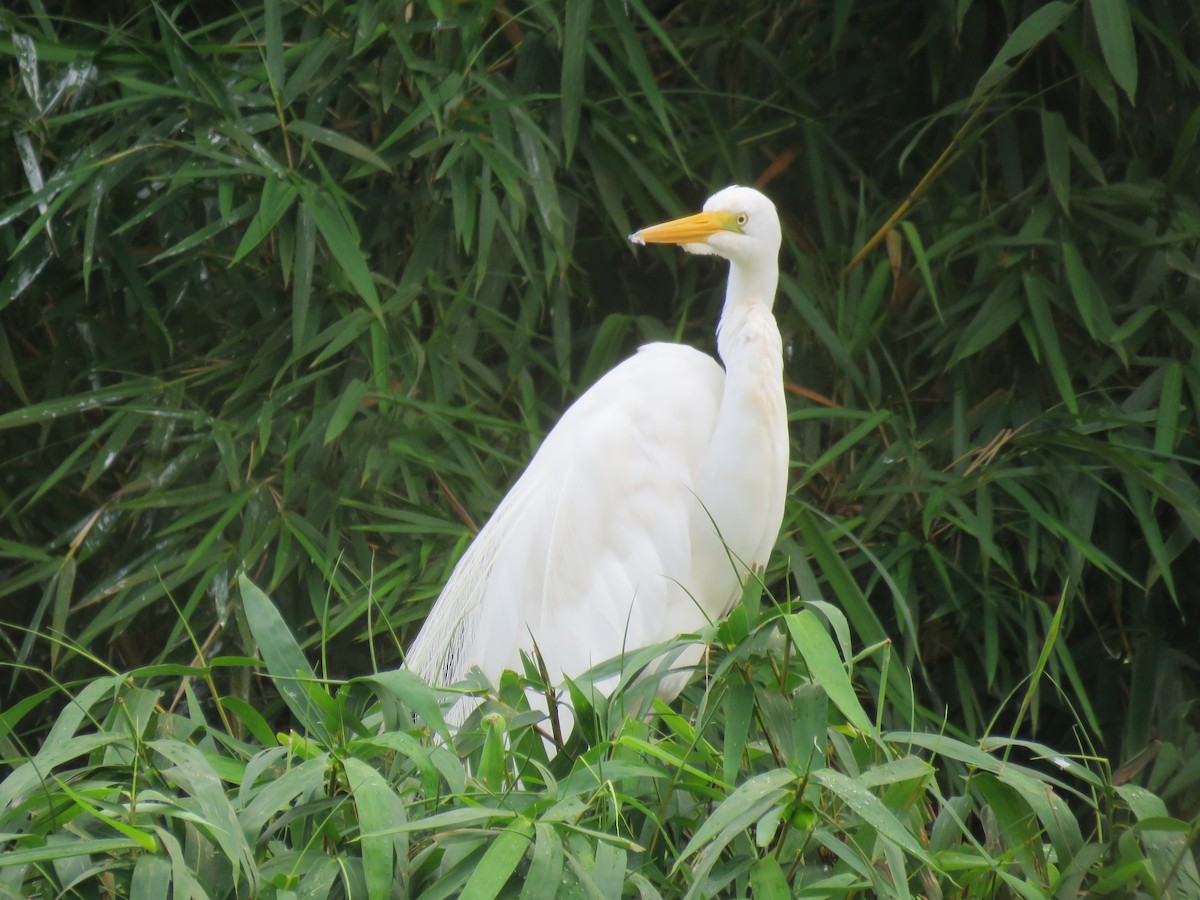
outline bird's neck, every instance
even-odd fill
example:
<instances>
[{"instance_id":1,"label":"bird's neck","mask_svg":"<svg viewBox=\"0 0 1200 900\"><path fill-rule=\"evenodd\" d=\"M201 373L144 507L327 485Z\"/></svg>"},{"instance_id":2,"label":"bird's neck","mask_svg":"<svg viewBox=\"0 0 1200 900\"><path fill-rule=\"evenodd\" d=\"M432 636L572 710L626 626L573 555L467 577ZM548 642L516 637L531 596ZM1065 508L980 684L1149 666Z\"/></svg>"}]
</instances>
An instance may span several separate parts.
<instances>
[{"instance_id":1,"label":"bird's neck","mask_svg":"<svg viewBox=\"0 0 1200 900\"><path fill-rule=\"evenodd\" d=\"M774 265L750 265L743 263L731 262L724 305L717 330L718 355L728 365L732 357L733 349L738 343L738 334L746 321L748 311L755 307L765 307L769 313L774 303L778 280L778 268Z\"/></svg>"}]
</instances>

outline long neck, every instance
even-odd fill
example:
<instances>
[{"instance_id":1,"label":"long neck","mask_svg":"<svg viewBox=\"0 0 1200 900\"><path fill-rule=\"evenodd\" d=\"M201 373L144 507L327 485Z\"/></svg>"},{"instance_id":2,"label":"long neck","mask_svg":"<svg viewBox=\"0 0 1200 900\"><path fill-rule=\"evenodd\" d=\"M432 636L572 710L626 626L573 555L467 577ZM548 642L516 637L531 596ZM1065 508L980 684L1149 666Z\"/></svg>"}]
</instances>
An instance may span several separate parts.
<instances>
[{"instance_id":1,"label":"long neck","mask_svg":"<svg viewBox=\"0 0 1200 900\"><path fill-rule=\"evenodd\" d=\"M752 259L748 261L731 261L724 304L717 330L718 353L724 363L728 366L737 341L737 334L746 320L746 314L749 308L757 306L764 307L769 313L773 305L778 283L778 267L774 260Z\"/></svg>"}]
</instances>

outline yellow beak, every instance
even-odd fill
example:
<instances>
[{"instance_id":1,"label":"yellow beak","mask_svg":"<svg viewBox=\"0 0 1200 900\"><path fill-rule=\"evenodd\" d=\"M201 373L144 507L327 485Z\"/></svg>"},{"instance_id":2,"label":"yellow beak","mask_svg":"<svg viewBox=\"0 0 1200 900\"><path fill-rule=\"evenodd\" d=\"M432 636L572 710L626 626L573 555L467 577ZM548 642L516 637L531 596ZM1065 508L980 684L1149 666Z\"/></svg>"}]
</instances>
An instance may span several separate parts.
<instances>
[{"instance_id":1,"label":"yellow beak","mask_svg":"<svg viewBox=\"0 0 1200 900\"><path fill-rule=\"evenodd\" d=\"M632 234L629 239L636 244L655 243L681 244L702 243L714 234L723 231L738 231L735 215L727 212L702 212L694 215L646 227Z\"/></svg>"}]
</instances>

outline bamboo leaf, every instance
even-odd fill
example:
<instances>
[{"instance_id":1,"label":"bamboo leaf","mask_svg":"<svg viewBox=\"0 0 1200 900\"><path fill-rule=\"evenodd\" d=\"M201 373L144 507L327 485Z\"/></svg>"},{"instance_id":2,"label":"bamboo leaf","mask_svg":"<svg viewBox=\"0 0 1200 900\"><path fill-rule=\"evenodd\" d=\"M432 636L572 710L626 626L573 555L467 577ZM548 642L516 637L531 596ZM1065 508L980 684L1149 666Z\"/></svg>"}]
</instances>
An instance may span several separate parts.
<instances>
[{"instance_id":1,"label":"bamboo leaf","mask_svg":"<svg viewBox=\"0 0 1200 900\"><path fill-rule=\"evenodd\" d=\"M311 298L316 252L316 228L314 219L302 203L296 208L295 241L295 253L292 272L292 335L294 352L298 352L307 342L309 314L309 306Z\"/></svg>"},{"instance_id":2,"label":"bamboo leaf","mask_svg":"<svg viewBox=\"0 0 1200 900\"><path fill-rule=\"evenodd\" d=\"M499 895L508 880L530 847L533 827L527 820L518 820L499 834L482 857L462 890L460 897L466 900L492 900Z\"/></svg>"},{"instance_id":3,"label":"bamboo leaf","mask_svg":"<svg viewBox=\"0 0 1200 900\"><path fill-rule=\"evenodd\" d=\"M238 575L238 583L248 626L277 689L287 705L309 733L324 739L329 739L321 709L305 686L315 683L315 675L278 611L267 596L244 575Z\"/></svg>"},{"instance_id":4,"label":"bamboo leaf","mask_svg":"<svg viewBox=\"0 0 1200 900\"><path fill-rule=\"evenodd\" d=\"M790 900L793 896L780 863L772 856L767 856L757 861L750 870L750 881L754 897L764 900Z\"/></svg>"},{"instance_id":5,"label":"bamboo leaf","mask_svg":"<svg viewBox=\"0 0 1200 900\"><path fill-rule=\"evenodd\" d=\"M221 785L220 778L205 757L197 748L176 740L160 739L149 742L148 747L176 764L172 773L190 798L195 800L201 823L225 855L235 882L244 870L248 883L252 888L258 884L257 872L251 851L239 826L236 815Z\"/></svg>"},{"instance_id":6,"label":"bamboo leaf","mask_svg":"<svg viewBox=\"0 0 1200 900\"><path fill-rule=\"evenodd\" d=\"M936 314L940 320L942 315L935 283L930 266L929 259L919 232L914 224L908 221L899 223L911 248L920 273Z\"/></svg>"},{"instance_id":7,"label":"bamboo leaf","mask_svg":"<svg viewBox=\"0 0 1200 900\"><path fill-rule=\"evenodd\" d=\"M805 478L810 478L817 472L829 465L858 444L867 435L878 429L891 418L891 412L884 410L880 410L868 416L843 436L823 453L809 468Z\"/></svg>"},{"instance_id":8,"label":"bamboo leaf","mask_svg":"<svg viewBox=\"0 0 1200 900\"><path fill-rule=\"evenodd\" d=\"M278 95L285 83L285 64L282 35L283 31L279 0L264 0L263 7L264 39L267 75L273 94Z\"/></svg>"},{"instance_id":9,"label":"bamboo leaf","mask_svg":"<svg viewBox=\"0 0 1200 900\"><path fill-rule=\"evenodd\" d=\"M957 342L951 358L951 365L955 365L989 347L1000 339L1021 316L1023 312L1021 304L1015 302L1009 284L1005 282L994 290L962 333Z\"/></svg>"},{"instance_id":10,"label":"bamboo leaf","mask_svg":"<svg viewBox=\"0 0 1200 900\"><path fill-rule=\"evenodd\" d=\"M1044 40L1058 28L1075 10L1074 4L1055 0L1040 6L1016 27L1005 41L977 83L973 95L973 100L978 100L984 93L1002 80L1011 71L1007 65L1011 59L1024 53Z\"/></svg>"},{"instance_id":11,"label":"bamboo leaf","mask_svg":"<svg viewBox=\"0 0 1200 900\"><path fill-rule=\"evenodd\" d=\"M1136 96L1138 77L1138 69L1132 22L1127 0L1089 0L1089 5L1105 62L1114 80L1126 94L1131 105L1136 105Z\"/></svg>"},{"instance_id":12,"label":"bamboo leaf","mask_svg":"<svg viewBox=\"0 0 1200 900\"><path fill-rule=\"evenodd\" d=\"M351 756L344 763L360 824L363 853L363 871L369 896L380 897L392 895L393 889L394 846L392 838L383 832L389 825L405 821L404 807L384 778L369 765Z\"/></svg>"},{"instance_id":13,"label":"bamboo leaf","mask_svg":"<svg viewBox=\"0 0 1200 900\"><path fill-rule=\"evenodd\" d=\"M1048 179L1055 196L1065 213L1070 213L1070 187L1071 183L1070 162L1070 141L1065 119L1060 113L1048 110L1042 110L1042 132Z\"/></svg>"},{"instance_id":14,"label":"bamboo leaf","mask_svg":"<svg viewBox=\"0 0 1200 900\"><path fill-rule=\"evenodd\" d=\"M229 264L236 264L268 236L291 207L297 196L298 192L291 184L267 177L264 181L258 210L250 222Z\"/></svg>"},{"instance_id":15,"label":"bamboo leaf","mask_svg":"<svg viewBox=\"0 0 1200 900\"><path fill-rule=\"evenodd\" d=\"M1083 322L1088 332L1093 338L1097 338L1096 323L1096 315L1094 311L1094 298L1095 292L1080 253L1073 243L1065 242L1062 246L1063 260L1069 286Z\"/></svg>"},{"instance_id":16,"label":"bamboo leaf","mask_svg":"<svg viewBox=\"0 0 1200 900\"><path fill-rule=\"evenodd\" d=\"M573 154L579 129L584 96L585 80L584 76L588 47L587 35L591 17L592 0L573 0L566 4L560 83L564 161L569 163Z\"/></svg>"},{"instance_id":17,"label":"bamboo leaf","mask_svg":"<svg viewBox=\"0 0 1200 900\"><path fill-rule=\"evenodd\" d=\"M1167 458L1175 452L1179 431L1183 381L1183 366L1177 361L1166 363L1159 402L1154 441L1154 453L1161 458Z\"/></svg>"},{"instance_id":18,"label":"bamboo leaf","mask_svg":"<svg viewBox=\"0 0 1200 900\"><path fill-rule=\"evenodd\" d=\"M353 379L343 391L337 402L326 426L324 440L324 444L329 444L338 438L349 424L352 419L361 409L370 389L368 385L358 379Z\"/></svg>"},{"instance_id":19,"label":"bamboo leaf","mask_svg":"<svg viewBox=\"0 0 1200 900\"><path fill-rule=\"evenodd\" d=\"M1042 353L1044 363L1049 367L1051 375L1068 410L1074 415L1079 415L1079 404L1071 382L1070 369L1058 340L1058 329L1054 322L1045 286L1039 276L1032 273L1024 273L1023 280L1027 300Z\"/></svg>"},{"instance_id":20,"label":"bamboo leaf","mask_svg":"<svg viewBox=\"0 0 1200 900\"><path fill-rule=\"evenodd\" d=\"M130 895L144 897L148 900L166 900L171 882L171 864L165 857L156 855L144 854L137 859L130 882Z\"/></svg>"},{"instance_id":21,"label":"bamboo leaf","mask_svg":"<svg viewBox=\"0 0 1200 900\"><path fill-rule=\"evenodd\" d=\"M415 675L405 669L398 669L373 674L362 679L365 683L371 684L393 695L421 717L430 728L447 743L450 743L449 731L444 720L437 698L432 688Z\"/></svg>"},{"instance_id":22,"label":"bamboo leaf","mask_svg":"<svg viewBox=\"0 0 1200 900\"><path fill-rule=\"evenodd\" d=\"M692 855L700 854L693 871L693 886L688 895L696 894L706 873L716 862L721 852L737 834L763 816L771 807L781 803L787 794L787 790L795 781L795 776L787 770L779 769L762 773L746 781L732 793L705 819L684 848L675 864L676 869Z\"/></svg>"},{"instance_id":23,"label":"bamboo leaf","mask_svg":"<svg viewBox=\"0 0 1200 900\"><path fill-rule=\"evenodd\" d=\"M129 850L141 849L140 841L129 838L105 838L101 839L79 839L47 846L42 846L26 849L9 849L0 859L0 868L11 867L22 867L82 857L91 854L102 855L113 854Z\"/></svg>"},{"instance_id":24,"label":"bamboo leaf","mask_svg":"<svg viewBox=\"0 0 1200 900\"><path fill-rule=\"evenodd\" d=\"M877 797L855 780L840 772L826 768L811 772L812 778L838 796L858 815L873 826L882 836L927 865L935 865L933 860L917 840L907 830L893 812L886 807Z\"/></svg>"},{"instance_id":25,"label":"bamboo leaf","mask_svg":"<svg viewBox=\"0 0 1200 900\"><path fill-rule=\"evenodd\" d=\"M522 887L521 900L551 900L558 895L558 889L562 880L564 860L563 841L554 828L548 824L539 821L534 824L535 835L529 868Z\"/></svg>"},{"instance_id":26,"label":"bamboo leaf","mask_svg":"<svg viewBox=\"0 0 1200 900\"><path fill-rule=\"evenodd\" d=\"M59 737L51 736L44 741L36 756L15 766L0 784L0 799L5 807L39 784L48 772L59 765L112 744L124 740L121 735L108 733L75 736L67 735ZM123 846L126 841L132 846L139 843L122 838ZM11 863L6 852L4 856L4 863Z\"/></svg>"},{"instance_id":27,"label":"bamboo leaf","mask_svg":"<svg viewBox=\"0 0 1200 900\"><path fill-rule=\"evenodd\" d=\"M1000 831L1000 838L1019 863L1026 877L1037 883L1044 882L1045 863L1041 840L1041 829L1033 810L1018 792L986 773L982 773L972 778L972 784L983 796L994 816Z\"/></svg>"},{"instance_id":28,"label":"bamboo leaf","mask_svg":"<svg viewBox=\"0 0 1200 900\"><path fill-rule=\"evenodd\" d=\"M320 192L307 188L301 188L300 194L305 208L323 237L327 247L357 293L376 317L381 315L379 299L366 259L359 246L357 236L346 226L337 210Z\"/></svg>"},{"instance_id":29,"label":"bamboo leaf","mask_svg":"<svg viewBox=\"0 0 1200 900\"><path fill-rule=\"evenodd\" d=\"M812 678L824 688L833 702L853 726L868 734L874 733L874 726L859 702L852 686L846 670L833 642L814 614L807 610L784 617L788 630L797 651L803 656Z\"/></svg>"},{"instance_id":30,"label":"bamboo leaf","mask_svg":"<svg viewBox=\"0 0 1200 900\"><path fill-rule=\"evenodd\" d=\"M366 163L383 172L391 172L391 167L379 155L359 142L343 134L301 119L294 119L288 122L288 130Z\"/></svg>"}]
</instances>

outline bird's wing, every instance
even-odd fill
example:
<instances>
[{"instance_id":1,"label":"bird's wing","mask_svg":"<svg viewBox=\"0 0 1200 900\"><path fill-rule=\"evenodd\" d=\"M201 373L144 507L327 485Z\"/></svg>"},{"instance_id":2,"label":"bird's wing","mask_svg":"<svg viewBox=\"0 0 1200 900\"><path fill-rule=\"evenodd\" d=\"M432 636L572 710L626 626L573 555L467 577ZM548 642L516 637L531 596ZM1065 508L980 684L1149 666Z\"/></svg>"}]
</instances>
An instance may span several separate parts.
<instances>
[{"instance_id":1,"label":"bird's wing","mask_svg":"<svg viewBox=\"0 0 1200 900\"><path fill-rule=\"evenodd\" d=\"M535 640L553 679L581 672L629 647L647 646L704 623L682 587L691 571L690 523L700 511L694 482L720 410L724 372L714 359L691 348L672 344L650 344L605 375L566 412L455 569L409 653L408 667L430 681L446 684L459 679L475 664L493 679L506 668L519 668L520 650L531 651Z\"/></svg>"}]
</instances>

